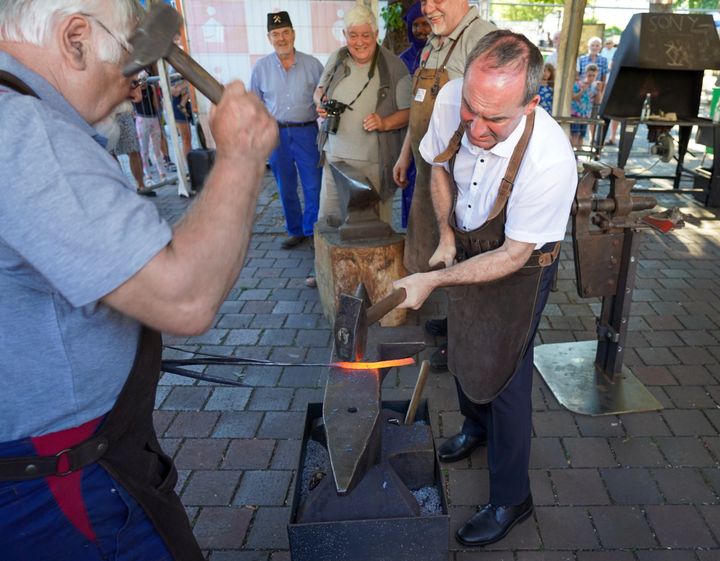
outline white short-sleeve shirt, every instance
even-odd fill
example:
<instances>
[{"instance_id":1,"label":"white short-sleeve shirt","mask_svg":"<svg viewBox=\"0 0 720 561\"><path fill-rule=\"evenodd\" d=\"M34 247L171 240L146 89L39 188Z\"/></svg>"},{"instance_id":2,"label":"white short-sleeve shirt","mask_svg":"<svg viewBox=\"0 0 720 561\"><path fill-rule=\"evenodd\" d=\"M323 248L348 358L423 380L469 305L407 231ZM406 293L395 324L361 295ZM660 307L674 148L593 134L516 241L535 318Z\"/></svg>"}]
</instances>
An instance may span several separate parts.
<instances>
[{"instance_id":1,"label":"white short-sleeve shirt","mask_svg":"<svg viewBox=\"0 0 720 561\"><path fill-rule=\"evenodd\" d=\"M534 129L508 201L505 235L515 241L534 243L536 248L564 238L571 205L574 198L577 184L577 172L575 156L567 137L559 125L545 110L538 106L535 110L535 122ZM488 150L472 145L464 134L454 165L454 178L458 192L455 210L458 227L470 232L485 223L497 197L501 181L506 171L511 156L524 130L526 120L524 116L509 137ZM433 159L444 150L460 123L460 110L463 82L461 78L448 82L438 94L428 130L420 145L420 153L427 162L434 166L441 165L449 172L448 163L434 164Z\"/></svg>"}]
</instances>

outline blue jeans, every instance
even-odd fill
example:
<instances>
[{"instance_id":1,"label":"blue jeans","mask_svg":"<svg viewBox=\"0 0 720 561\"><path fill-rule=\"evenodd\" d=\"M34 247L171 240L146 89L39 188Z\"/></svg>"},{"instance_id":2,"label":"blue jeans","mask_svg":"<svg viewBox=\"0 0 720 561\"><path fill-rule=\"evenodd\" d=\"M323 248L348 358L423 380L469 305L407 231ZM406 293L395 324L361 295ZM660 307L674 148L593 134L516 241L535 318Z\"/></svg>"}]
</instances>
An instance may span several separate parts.
<instances>
[{"instance_id":1,"label":"blue jeans","mask_svg":"<svg viewBox=\"0 0 720 561\"><path fill-rule=\"evenodd\" d=\"M316 141L318 130L317 124L298 127L288 127L279 129L280 142L269 158L269 163L277 184L286 222L287 233L292 236L311 236L318 215L322 169L318 167L319 157ZM300 177L304 196L305 209L303 211L298 194L298 172Z\"/></svg>"},{"instance_id":2,"label":"blue jeans","mask_svg":"<svg viewBox=\"0 0 720 561\"><path fill-rule=\"evenodd\" d=\"M82 499L96 540L90 540L64 515L52 493L45 478L23 481L0 481L0 557L4 561L172 561L169 551L140 506L101 466L94 464L82 469L81 488ZM0 457L35 455L35 450L29 438L0 444Z\"/></svg>"}]
</instances>

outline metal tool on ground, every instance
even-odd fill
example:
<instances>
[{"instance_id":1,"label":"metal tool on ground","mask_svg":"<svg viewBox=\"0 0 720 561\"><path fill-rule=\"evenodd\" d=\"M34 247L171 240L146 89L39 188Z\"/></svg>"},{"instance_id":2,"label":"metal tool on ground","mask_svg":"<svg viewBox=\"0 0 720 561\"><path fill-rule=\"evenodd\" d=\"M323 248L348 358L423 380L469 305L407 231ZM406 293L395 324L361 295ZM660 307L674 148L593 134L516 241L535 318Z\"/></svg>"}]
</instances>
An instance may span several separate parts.
<instances>
[{"instance_id":1,"label":"metal tool on ground","mask_svg":"<svg viewBox=\"0 0 720 561\"><path fill-rule=\"evenodd\" d=\"M199 64L191 57L176 45L174 41L182 24L182 17L177 11L167 4L163 3L154 3L147 12L129 41L132 48L131 59L122 71L125 76L131 76L137 73L145 67L161 59L165 60L170 64L196 88L215 104L219 102L224 89L222 85Z\"/></svg>"},{"instance_id":2,"label":"metal tool on ground","mask_svg":"<svg viewBox=\"0 0 720 561\"><path fill-rule=\"evenodd\" d=\"M430 369L430 364L428 360L423 360L420 369L413 393L404 420L404 424L409 425L414 422L417 411Z\"/></svg>"},{"instance_id":3,"label":"metal tool on ground","mask_svg":"<svg viewBox=\"0 0 720 561\"><path fill-rule=\"evenodd\" d=\"M663 409L661 405L623 363L638 257L641 232L650 228L638 215L630 216L634 212L652 209L656 203L654 197L630 195L634 180L627 179L622 169L593 163L584 165L586 172L579 184L572 212L573 242L578 293L581 298L602 297L601 313L597 320L597 341L588 341L542 345L535 347L535 365L560 403L573 412L590 415L605 415ZM607 198L594 198L599 179L610 179L610 189Z\"/></svg>"}]
</instances>

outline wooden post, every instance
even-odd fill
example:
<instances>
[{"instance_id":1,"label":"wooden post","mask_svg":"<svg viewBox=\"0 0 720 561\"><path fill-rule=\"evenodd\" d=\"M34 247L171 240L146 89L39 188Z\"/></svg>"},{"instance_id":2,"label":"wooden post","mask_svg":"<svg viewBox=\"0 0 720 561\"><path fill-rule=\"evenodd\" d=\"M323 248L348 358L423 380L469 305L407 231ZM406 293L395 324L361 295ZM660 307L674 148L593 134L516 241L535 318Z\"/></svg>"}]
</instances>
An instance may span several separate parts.
<instances>
[{"instance_id":1,"label":"wooden post","mask_svg":"<svg viewBox=\"0 0 720 561\"><path fill-rule=\"evenodd\" d=\"M576 73L576 55L578 51L584 15L587 0L565 0L565 5L558 52L558 66L556 70L555 86L553 106L553 115L560 116L570 116L570 111L572 91Z\"/></svg>"}]
</instances>

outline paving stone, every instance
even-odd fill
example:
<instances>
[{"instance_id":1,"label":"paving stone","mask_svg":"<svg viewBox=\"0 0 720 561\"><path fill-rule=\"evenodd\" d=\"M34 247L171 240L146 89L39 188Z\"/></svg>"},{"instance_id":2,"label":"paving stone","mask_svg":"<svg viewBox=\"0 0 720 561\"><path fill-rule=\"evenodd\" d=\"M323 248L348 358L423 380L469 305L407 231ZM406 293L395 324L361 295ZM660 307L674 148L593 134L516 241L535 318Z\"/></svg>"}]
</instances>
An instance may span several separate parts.
<instances>
[{"instance_id":1,"label":"paving stone","mask_svg":"<svg viewBox=\"0 0 720 561\"><path fill-rule=\"evenodd\" d=\"M242 328L244 329L231 329L225 341L227 345L237 346L238 345L254 345L258 343L262 330L260 329Z\"/></svg>"},{"instance_id":2,"label":"paving stone","mask_svg":"<svg viewBox=\"0 0 720 561\"><path fill-rule=\"evenodd\" d=\"M302 445L300 439L294 440L281 440L277 442L276 449L271 462L271 468L280 470L287 469L297 469L298 467L300 456L300 452Z\"/></svg>"},{"instance_id":3,"label":"paving stone","mask_svg":"<svg viewBox=\"0 0 720 561\"><path fill-rule=\"evenodd\" d=\"M635 559L632 553L628 551L615 550L611 551L577 551L577 561L634 561Z\"/></svg>"},{"instance_id":4,"label":"paving stone","mask_svg":"<svg viewBox=\"0 0 720 561\"><path fill-rule=\"evenodd\" d=\"M322 403L324 392L324 388L316 388L312 389L308 388L299 388L295 390L290 409L294 411L299 411L306 412L309 403Z\"/></svg>"},{"instance_id":5,"label":"paving stone","mask_svg":"<svg viewBox=\"0 0 720 561\"><path fill-rule=\"evenodd\" d=\"M641 468L618 468L616 469L601 469L600 472L612 500L618 504L628 505L659 504L664 501L648 470Z\"/></svg>"},{"instance_id":6,"label":"paving stone","mask_svg":"<svg viewBox=\"0 0 720 561\"><path fill-rule=\"evenodd\" d=\"M636 552L638 561L697 561L693 551L683 551L676 549L671 550L640 550Z\"/></svg>"},{"instance_id":7,"label":"paving stone","mask_svg":"<svg viewBox=\"0 0 720 561\"><path fill-rule=\"evenodd\" d=\"M534 512L538 523L543 544L548 549L592 549L598 547L598 541L586 509L582 507L537 507Z\"/></svg>"},{"instance_id":8,"label":"paving stone","mask_svg":"<svg viewBox=\"0 0 720 561\"><path fill-rule=\"evenodd\" d=\"M208 561L269 561L270 552L256 551L243 551L235 549L236 550L213 551Z\"/></svg>"},{"instance_id":9,"label":"paving stone","mask_svg":"<svg viewBox=\"0 0 720 561\"><path fill-rule=\"evenodd\" d=\"M650 412L648 413L636 413L623 416L623 425L628 436L632 437L655 436L670 436L670 430L661 414L657 412Z\"/></svg>"},{"instance_id":10,"label":"paving stone","mask_svg":"<svg viewBox=\"0 0 720 561\"><path fill-rule=\"evenodd\" d=\"M202 409L203 405L206 401L212 389L206 387L192 386L190 387L176 387L171 390L163 405L163 409L174 410L183 410L196 411Z\"/></svg>"},{"instance_id":11,"label":"paving stone","mask_svg":"<svg viewBox=\"0 0 720 561\"><path fill-rule=\"evenodd\" d=\"M161 436L163 435L175 417L177 413L174 411L168 411L154 410L153 413L153 424L158 435Z\"/></svg>"},{"instance_id":12,"label":"paving stone","mask_svg":"<svg viewBox=\"0 0 720 561\"><path fill-rule=\"evenodd\" d=\"M219 413L215 412L197 411L188 412L180 411L165 432L165 436L172 437L178 437L197 438L209 436L218 420Z\"/></svg>"},{"instance_id":13,"label":"paving stone","mask_svg":"<svg viewBox=\"0 0 720 561\"><path fill-rule=\"evenodd\" d=\"M671 373L671 369L676 367L638 365L638 366L633 367L632 372L644 385L663 385L661 386L675 385L678 383L676 379Z\"/></svg>"},{"instance_id":14,"label":"paving stone","mask_svg":"<svg viewBox=\"0 0 720 561\"><path fill-rule=\"evenodd\" d=\"M301 346L310 347L318 347L327 348L330 352L331 338L331 334L329 329L304 329L297 332L296 343Z\"/></svg>"},{"instance_id":15,"label":"paving stone","mask_svg":"<svg viewBox=\"0 0 720 561\"><path fill-rule=\"evenodd\" d=\"M716 504L714 505L701 505L698 507L702 515L716 538L716 542L720 543L720 506Z\"/></svg>"},{"instance_id":16,"label":"paving stone","mask_svg":"<svg viewBox=\"0 0 720 561\"><path fill-rule=\"evenodd\" d=\"M641 510L637 507L607 506L598 506L588 508L601 542L603 549L629 549L657 547L657 544Z\"/></svg>"},{"instance_id":17,"label":"paving stone","mask_svg":"<svg viewBox=\"0 0 720 561\"><path fill-rule=\"evenodd\" d=\"M597 469L562 469L560 470L550 470L550 475L557 493L558 505L601 505L608 504L608 496Z\"/></svg>"},{"instance_id":18,"label":"paving stone","mask_svg":"<svg viewBox=\"0 0 720 561\"><path fill-rule=\"evenodd\" d=\"M533 416L533 426L535 434L540 437L555 436L578 436L578 431L573 417L570 413L563 411L550 411L546 412L536 412Z\"/></svg>"},{"instance_id":19,"label":"paving stone","mask_svg":"<svg viewBox=\"0 0 720 561\"><path fill-rule=\"evenodd\" d=\"M213 437L240 438L250 438L254 436L260 424L262 417L262 413L254 412L223 412L219 417L217 424L213 432Z\"/></svg>"},{"instance_id":20,"label":"paving stone","mask_svg":"<svg viewBox=\"0 0 720 561\"><path fill-rule=\"evenodd\" d=\"M320 387L320 368L306 367L285 367L279 382L282 386L294 388L304 387L309 388Z\"/></svg>"},{"instance_id":21,"label":"paving stone","mask_svg":"<svg viewBox=\"0 0 720 561\"><path fill-rule=\"evenodd\" d=\"M651 505L646 508L647 517L662 547L675 548L717 547L717 543L695 507L682 505Z\"/></svg>"},{"instance_id":22,"label":"paving stone","mask_svg":"<svg viewBox=\"0 0 720 561\"><path fill-rule=\"evenodd\" d=\"M529 472L530 486L534 504L537 506L550 506L556 504L556 501L550 477L548 470L540 469L531 469Z\"/></svg>"},{"instance_id":23,"label":"paving stone","mask_svg":"<svg viewBox=\"0 0 720 561\"><path fill-rule=\"evenodd\" d=\"M299 412L267 412L258 431L257 437L262 438L289 439L302 438L305 426L305 415Z\"/></svg>"},{"instance_id":24,"label":"paving stone","mask_svg":"<svg viewBox=\"0 0 720 561\"><path fill-rule=\"evenodd\" d=\"M262 470L264 471L246 471L244 474L238 490L233 500L233 504L283 506L287 495L292 476L292 471Z\"/></svg>"},{"instance_id":25,"label":"paving stone","mask_svg":"<svg viewBox=\"0 0 720 561\"><path fill-rule=\"evenodd\" d=\"M217 322L217 327L230 329L229 336L232 334L232 330L236 329L247 328L250 324L254 316L251 314L242 314L226 313L221 316Z\"/></svg>"},{"instance_id":26,"label":"paving stone","mask_svg":"<svg viewBox=\"0 0 720 561\"><path fill-rule=\"evenodd\" d=\"M176 466L180 469L214 469L218 467L222 461L229 442L227 439L212 439L205 438L201 439L186 439L183 443L175 459Z\"/></svg>"},{"instance_id":27,"label":"paving stone","mask_svg":"<svg viewBox=\"0 0 720 561\"><path fill-rule=\"evenodd\" d=\"M175 457L175 455L183 439L179 438L159 438L158 440L162 449L164 453L171 457Z\"/></svg>"},{"instance_id":28,"label":"paving stone","mask_svg":"<svg viewBox=\"0 0 720 561\"><path fill-rule=\"evenodd\" d=\"M295 314L302 313L304 309L304 302L295 300L291 301L281 301L275 302L272 309L272 313L281 314Z\"/></svg>"},{"instance_id":29,"label":"paving stone","mask_svg":"<svg viewBox=\"0 0 720 561\"><path fill-rule=\"evenodd\" d=\"M699 439L692 437L659 437L656 440L661 450L672 466L678 467L687 466L704 467L714 465L714 461Z\"/></svg>"},{"instance_id":30,"label":"paving stone","mask_svg":"<svg viewBox=\"0 0 720 561\"><path fill-rule=\"evenodd\" d=\"M252 389L248 388L231 387L216 387L213 391L211 396L204 408L206 410L239 411L244 410L252 393Z\"/></svg>"},{"instance_id":31,"label":"paving stone","mask_svg":"<svg viewBox=\"0 0 720 561\"><path fill-rule=\"evenodd\" d=\"M288 523L290 514L290 509L285 507L279 507L263 506L257 510L252 528L249 535L246 546L255 549L288 549L288 543L286 527Z\"/></svg>"},{"instance_id":32,"label":"paving stone","mask_svg":"<svg viewBox=\"0 0 720 561\"><path fill-rule=\"evenodd\" d=\"M243 439L235 439L231 440L223 458L221 469L248 470L263 469L268 467L271 458L276 444L275 440Z\"/></svg>"},{"instance_id":33,"label":"paving stone","mask_svg":"<svg viewBox=\"0 0 720 561\"><path fill-rule=\"evenodd\" d=\"M575 419L581 435L593 437L606 436L620 436L624 435L624 429L618 417L614 416L599 416L595 417L580 415Z\"/></svg>"},{"instance_id":34,"label":"paving stone","mask_svg":"<svg viewBox=\"0 0 720 561\"><path fill-rule=\"evenodd\" d=\"M265 329L262 334L260 341L260 344L274 347L281 346L290 346L295 344L295 339L298 331L294 329Z\"/></svg>"},{"instance_id":35,"label":"paving stone","mask_svg":"<svg viewBox=\"0 0 720 561\"><path fill-rule=\"evenodd\" d=\"M186 485L182 496L183 504L190 505L213 506L225 506L229 505L232 497L241 475L240 471L194 470Z\"/></svg>"},{"instance_id":36,"label":"paving stone","mask_svg":"<svg viewBox=\"0 0 720 561\"><path fill-rule=\"evenodd\" d=\"M672 504L683 503L691 503L704 504L715 502L717 497L712 489L706 484L702 474L699 469L691 468L679 468L677 469L660 469L652 470L653 477L655 478L667 502Z\"/></svg>"},{"instance_id":37,"label":"paving stone","mask_svg":"<svg viewBox=\"0 0 720 561\"><path fill-rule=\"evenodd\" d=\"M277 385L282 373L283 369L282 367L269 366L250 366L245 367L242 380L246 385L256 387L272 387Z\"/></svg>"},{"instance_id":38,"label":"paving stone","mask_svg":"<svg viewBox=\"0 0 720 561\"><path fill-rule=\"evenodd\" d=\"M248 406L248 410L261 411L283 411L287 410L293 397L294 391L289 388L258 388L253 393L252 398Z\"/></svg>"},{"instance_id":39,"label":"paving stone","mask_svg":"<svg viewBox=\"0 0 720 561\"><path fill-rule=\"evenodd\" d=\"M489 501L489 479L487 471L469 470L449 470L448 499L453 506L477 506L485 504Z\"/></svg>"},{"instance_id":40,"label":"paving stone","mask_svg":"<svg viewBox=\"0 0 720 561\"><path fill-rule=\"evenodd\" d=\"M641 348L635 349L635 351L646 365L668 365L680 363L680 360L667 349L665 348L658 348Z\"/></svg>"},{"instance_id":41,"label":"paving stone","mask_svg":"<svg viewBox=\"0 0 720 561\"><path fill-rule=\"evenodd\" d=\"M715 407L715 402L703 386L683 386L682 387L666 388L668 395L678 408L687 409L694 409Z\"/></svg>"},{"instance_id":42,"label":"paving stone","mask_svg":"<svg viewBox=\"0 0 720 561\"><path fill-rule=\"evenodd\" d=\"M193 530L201 548L206 549L237 548L242 547L254 511L246 508L228 507L205 507L201 509Z\"/></svg>"},{"instance_id":43,"label":"paving stone","mask_svg":"<svg viewBox=\"0 0 720 561\"><path fill-rule=\"evenodd\" d=\"M545 468L559 468L569 466L569 461L566 457L559 438L533 438L531 443L530 464L530 469Z\"/></svg>"},{"instance_id":44,"label":"paving stone","mask_svg":"<svg viewBox=\"0 0 720 561\"><path fill-rule=\"evenodd\" d=\"M701 550L697 551L697 557L699 561L716 561L720 556L720 550L715 548L711 550Z\"/></svg>"},{"instance_id":45,"label":"paving stone","mask_svg":"<svg viewBox=\"0 0 720 561\"><path fill-rule=\"evenodd\" d=\"M221 344L224 338L227 334L227 329L211 329L206 332L200 335L194 337L188 338L188 344L213 344L211 345Z\"/></svg>"},{"instance_id":46,"label":"paving stone","mask_svg":"<svg viewBox=\"0 0 720 561\"><path fill-rule=\"evenodd\" d=\"M314 329L318 326L321 315L317 314L306 314L292 313L287 315L284 327L289 328L295 328L300 330L307 329Z\"/></svg>"},{"instance_id":47,"label":"paving stone","mask_svg":"<svg viewBox=\"0 0 720 561\"><path fill-rule=\"evenodd\" d=\"M517 561L575 561L575 556L573 552L561 551L523 551L517 553ZM473 561L477 561L477 552L475 552L475 557L471 558Z\"/></svg>"},{"instance_id":48,"label":"paving stone","mask_svg":"<svg viewBox=\"0 0 720 561\"><path fill-rule=\"evenodd\" d=\"M616 439L610 439L609 442L619 463L623 466L628 467L659 466L663 466L667 463L658 446L653 439L644 437L634 437L636 438Z\"/></svg>"}]
</instances>

